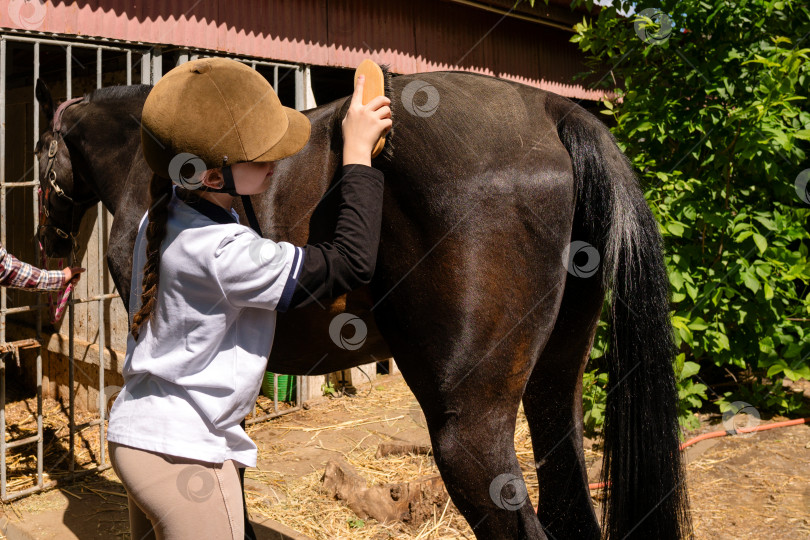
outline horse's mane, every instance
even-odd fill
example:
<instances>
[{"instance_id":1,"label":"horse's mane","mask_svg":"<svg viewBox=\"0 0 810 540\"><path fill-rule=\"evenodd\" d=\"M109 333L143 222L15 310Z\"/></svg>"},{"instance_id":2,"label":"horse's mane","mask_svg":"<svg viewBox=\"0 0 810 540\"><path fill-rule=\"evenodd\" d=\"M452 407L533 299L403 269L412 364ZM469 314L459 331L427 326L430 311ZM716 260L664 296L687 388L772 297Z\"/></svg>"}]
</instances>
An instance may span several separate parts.
<instances>
[{"instance_id":1,"label":"horse's mane","mask_svg":"<svg viewBox=\"0 0 810 540\"><path fill-rule=\"evenodd\" d=\"M152 87L151 85L139 84L141 85L119 86L113 86L96 89L85 95L85 100L89 102L100 103L111 101L117 101L139 97L145 99Z\"/></svg>"},{"instance_id":2,"label":"horse's mane","mask_svg":"<svg viewBox=\"0 0 810 540\"><path fill-rule=\"evenodd\" d=\"M381 64L380 66L384 76L384 94L391 99L392 118L393 118L395 101L391 84L391 78L397 76L397 74L390 72L390 64ZM393 159L394 139L394 131L393 125L386 138L386 142L380 155L382 158L390 163Z\"/></svg>"}]
</instances>

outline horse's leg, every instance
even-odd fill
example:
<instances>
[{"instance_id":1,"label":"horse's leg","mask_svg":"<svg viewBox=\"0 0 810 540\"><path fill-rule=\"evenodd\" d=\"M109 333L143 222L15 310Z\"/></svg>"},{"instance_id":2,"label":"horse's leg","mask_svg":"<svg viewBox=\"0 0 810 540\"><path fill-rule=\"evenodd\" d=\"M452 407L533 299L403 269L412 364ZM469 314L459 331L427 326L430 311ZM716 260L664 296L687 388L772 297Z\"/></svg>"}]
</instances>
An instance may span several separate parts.
<instances>
[{"instance_id":1,"label":"horse's leg","mask_svg":"<svg viewBox=\"0 0 810 540\"><path fill-rule=\"evenodd\" d=\"M454 389L451 395L443 395L439 384L428 392L416 391L420 403L425 403L426 415L436 462L454 503L471 526L478 539L546 539L526 490L523 474L514 450L514 436L516 415L520 399L517 388L510 387L510 383L518 384L525 377L522 373L511 382L502 369L504 364L520 357L520 352L508 344L502 353L489 358L498 369L482 369L470 377L481 377L480 381L471 381ZM406 368L402 373L407 375L411 371ZM429 404L438 398L440 403Z\"/></svg>"},{"instance_id":2,"label":"horse's leg","mask_svg":"<svg viewBox=\"0 0 810 540\"><path fill-rule=\"evenodd\" d=\"M553 329L566 275L560 256L571 227L554 222L561 237L548 233L544 239L515 229L496 241L483 241L480 231L445 240L398 285L395 279L388 283L387 258L374 286L375 297L388 293L389 297L375 310L378 326L388 342L405 379L425 412L436 462L451 498L480 539L546 538L528 496L514 448L514 431L517 412L533 365ZM413 266L406 258L415 251L400 249L399 274ZM503 211L502 227L506 227L511 215Z\"/></svg>"},{"instance_id":3,"label":"horse's leg","mask_svg":"<svg viewBox=\"0 0 810 540\"><path fill-rule=\"evenodd\" d=\"M447 351L442 354L404 352L400 350L393 352L399 367L424 411L437 464L451 498L480 539L510 538L545 538L531 502L526 493L522 474L514 449L514 433L517 411L532 361L526 350L534 348L535 324L539 317L527 317L526 327L516 329L513 336L498 343L501 334L494 334L481 341L481 351L462 359ZM556 301L553 292L539 310L551 309ZM457 362L453 375L437 367ZM477 340L484 337L481 332L469 337ZM545 334L549 333L552 321L548 321Z\"/></svg>"},{"instance_id":4,"label":"horse's leg","mask_svg":"<svg viewBox=\"0 0 810 540\"><path fill-rule=\"evenodd\" d=\"M554 330L531 374L523 399L524 407L530 429L540 491L538 517L544 529L551 538L599 539L600 531L590 496L582 443L583 432L582 409L582 374L587 363L603 302L603 297L598 277L580 278L569 276Z\"/></svg>"}]
</instances>

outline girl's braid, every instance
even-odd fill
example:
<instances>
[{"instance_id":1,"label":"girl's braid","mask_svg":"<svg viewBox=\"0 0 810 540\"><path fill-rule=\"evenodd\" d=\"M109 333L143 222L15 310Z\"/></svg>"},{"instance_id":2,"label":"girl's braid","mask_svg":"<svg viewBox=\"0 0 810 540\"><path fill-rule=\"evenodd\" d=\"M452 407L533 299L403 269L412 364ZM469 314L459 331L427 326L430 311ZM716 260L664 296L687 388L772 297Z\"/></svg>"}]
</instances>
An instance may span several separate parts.
<instances>
[{"instance_id":1,"label":"girl's braid","mask_svg":"<svg viewBox=\"0 0 810 540\"><path fill-rule=\"evenodd\" d=\"M130 331L134 338L138 339L140 331L142 325L149 321L156 302L159 279L160 260L161 254L160 249L167 232L168 208L172 194L172 185L170 181L153 174L149 184L150 190L150 206L148 214L148 223L146 231L147 244L146 249L146 261L143 272L141 307L134 316Z\"/></svg>"}]
</instances>

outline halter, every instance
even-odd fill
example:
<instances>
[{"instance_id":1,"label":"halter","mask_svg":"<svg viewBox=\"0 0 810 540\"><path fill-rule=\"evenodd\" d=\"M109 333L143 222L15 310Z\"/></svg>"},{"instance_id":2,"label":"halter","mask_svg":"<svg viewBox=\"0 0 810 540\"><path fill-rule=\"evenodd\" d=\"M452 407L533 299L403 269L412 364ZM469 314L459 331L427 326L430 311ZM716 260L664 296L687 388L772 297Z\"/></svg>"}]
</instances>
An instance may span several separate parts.
<instances>
[{"instance_id":1,"label":"halter","mask_svg":"<svg viewBox=\"0 0 810 540\"><path fill-rule=\"evenodd\" d=\"M62 117L67 108L76 103L81 102L85 98L73 98L60 104L54 112L52 133L53 137L49 146L46 167L43 175L48 184L49 188L45 193L45 201L48 202L49 190L53 191L58 197L71 204L71 216L70 225L71 231L67 232L53 224L40 225L40 229L52 229L59 237L72 240L75 249L75 238L72 232L75 215L75 208L89 202L94 199L89 197L86 201L77 202L63 190L59 183L54 165L59 145L59 139L65 140L61 131L62 125ZM42 204L43 197L40 197L40 213L49 218L49 212L47 206ZM40 196L42 191L40 187Z\"/></svg>"},{"instance_id":2,"label":"halter","mask_svg":"<svg viewBox=\"0 0 810 540\"><path fill-rule=\"evenodd\" d=\"M54 113L52 130L53 138L49 146L47 162L44 175L50 186L58 196L75 205L75 201L65 193L57 181L56 171L53 168L58 149L58 141L57 137L62 138L61 130L62 116L65 110L70 106L78 102L83 101L84 98L73 98L60 104Z\"/></svg>"},{"instance_id":3,"label":"halter","mask_svg":"<svg viewBox=\"0 0 810 540\"><path fill-rule=\"evenodd\" d=\"M66 193L59 184L54 165L58 151L59 139L64 139L61 132L63 112L70 106L85 99L83 98L74 98L61 103L54 112L52 133L53 138L49 146L47 163L45 168L44 177L48 184L43 198L43 190L41 184L38 191L40 222L38 233L45 229L51 229L61 238L71 240L71 251L75 257L77 250L77 242L73 230L76 207L88 203L91 199L78 203ZM62 229L51 224L43 224L49 216L48 204L48 196L51 190L60 198L68 202L71 206L70 231L66 232ZM62 316L69 297L73 289L73 285L69 283L55 308L53 296L49 294L49 307L52 323L58 322ZM48 259L42 244L38 240L43 267L47 265ZM59 265L63 265L63 259L59 259Z\"/></svg>"}]
</instances>

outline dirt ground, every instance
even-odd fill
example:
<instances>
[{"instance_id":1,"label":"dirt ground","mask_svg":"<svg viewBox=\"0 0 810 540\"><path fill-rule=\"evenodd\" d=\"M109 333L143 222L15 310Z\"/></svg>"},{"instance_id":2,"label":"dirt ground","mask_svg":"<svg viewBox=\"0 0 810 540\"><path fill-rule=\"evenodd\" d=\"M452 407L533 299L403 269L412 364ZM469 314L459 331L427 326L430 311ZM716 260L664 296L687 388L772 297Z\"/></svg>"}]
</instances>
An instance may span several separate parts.
<instances>
[{"instance_id":1,"label":"dirt ground","mask_svg":"<svg viewBox=\"0 0 810 540\"><path fill-rule=\"evenodd\" d=\"M372 519L360 520L344 502L332 499L323 488L320 480L329 459L350 465L371 485L407 482L439 474L430 455L375 456L380 442L400 441L420 445L429 443L422 413L400 375L392 375L360 387L357 396L316 401L311 408L248 427L248 432L259 447L259 467L247 471L246 488L250 515L260 539L273 537L271 529L261 524L273 519L313 538L474 538L470 529L450 502L434 507L428 518L418 522L382 524ZM697 539L772 538L810 538L810 442L810 428L807 424L752 434L704 441L686 450L688 482ZM74 483L66 483L66 422L61 405L47 401L45 469L60 485L55 489L1 505L0 519L38 539L65 539L128 538L126 496L112 469L83 475ZM532 501L538 497L527 425L521 412L514 440ZM30 434L32 400L20 400L7 406L7 420L15 439ZM98 427L90 427L77 436L76 471L84 470L98 457ZM15 490L25 487L33 462L30 446L18 453L9 452L9 482ZM586 440L591 481L596 481L600 460L598 445ZM705 418L699 432L723 429L718 418ZM77 417L77 425L92 417Z\"/></svg>"}]
</instances>

